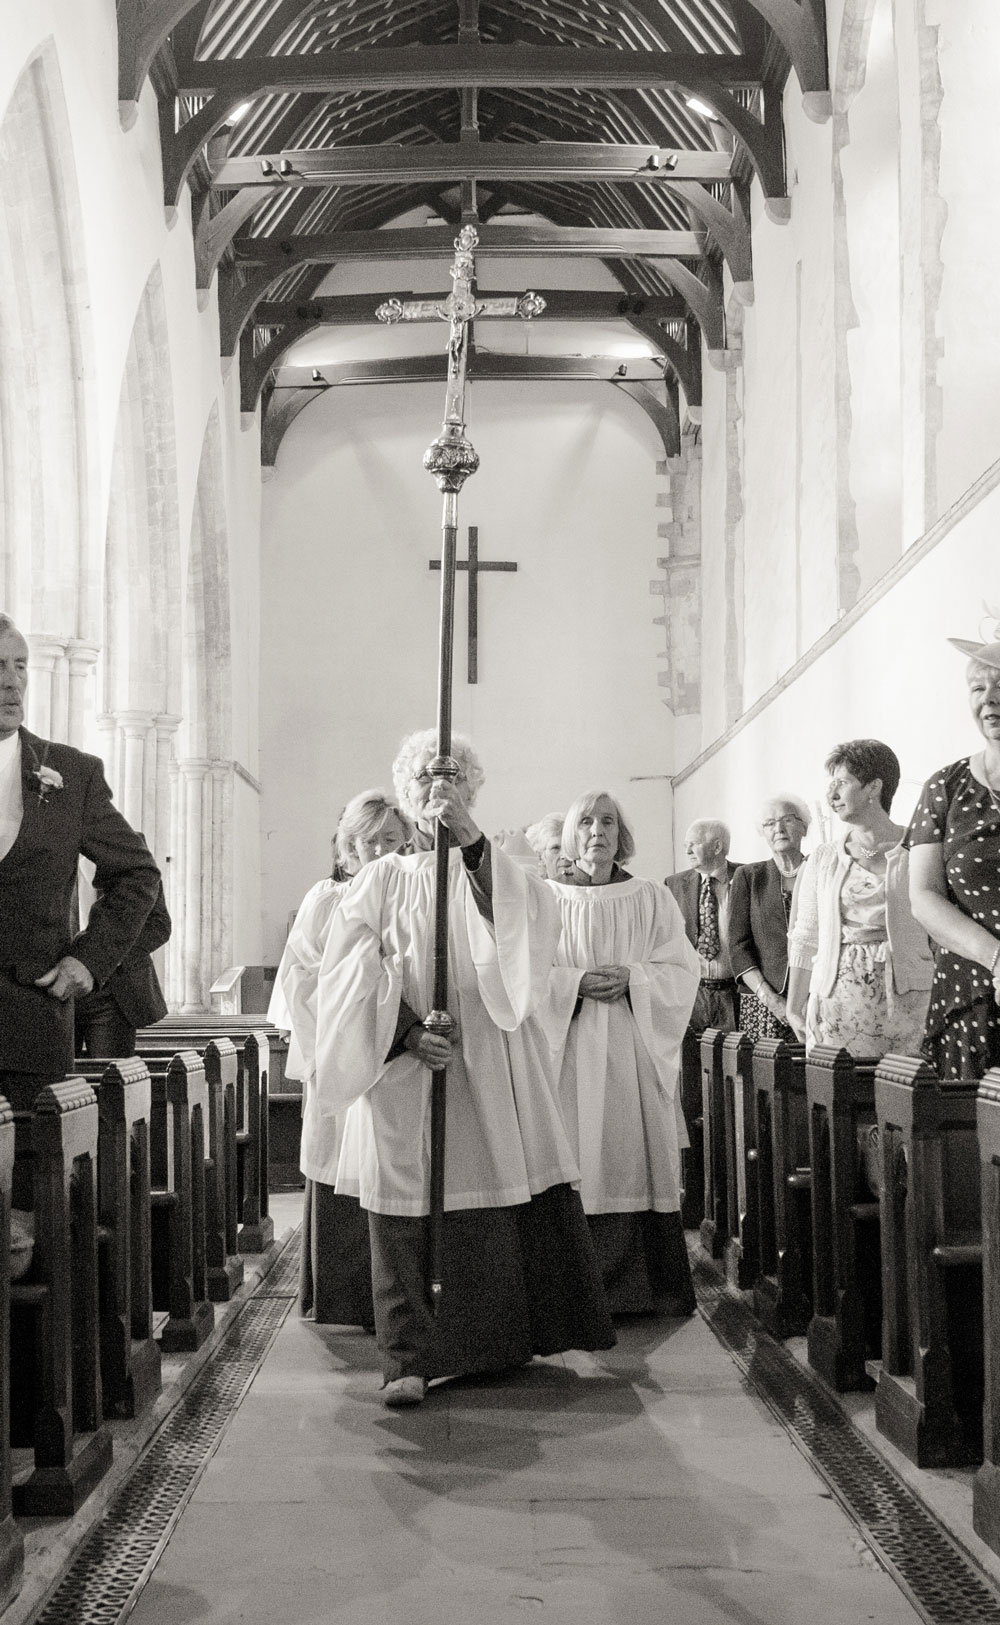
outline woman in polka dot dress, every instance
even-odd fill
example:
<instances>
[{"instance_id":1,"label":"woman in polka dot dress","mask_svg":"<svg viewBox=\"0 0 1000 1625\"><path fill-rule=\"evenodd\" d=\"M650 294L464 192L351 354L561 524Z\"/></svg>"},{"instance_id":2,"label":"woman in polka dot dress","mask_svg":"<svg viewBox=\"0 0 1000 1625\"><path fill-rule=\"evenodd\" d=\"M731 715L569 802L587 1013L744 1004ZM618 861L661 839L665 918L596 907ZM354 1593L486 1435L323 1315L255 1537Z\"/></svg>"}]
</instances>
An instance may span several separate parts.
<instances>
[{"instance_id":1,"label":"woman in polka dot dress","mask_svg":"<svg viewBox=\"0 0 1000 1625\"><path fill-rule=\"evenodd\" d=\"M985 742L985 749L945 767L926 782L903 842L910 848L910 892L913 911L936 945L936 966L925 1032L924 1052L942 1080L980 1079L988 1067L1000 1065L1000 737L1000 641L984 645L954 638L951 642L971 657L966 674L971 711Z\"/></svg>"}]
</instances>

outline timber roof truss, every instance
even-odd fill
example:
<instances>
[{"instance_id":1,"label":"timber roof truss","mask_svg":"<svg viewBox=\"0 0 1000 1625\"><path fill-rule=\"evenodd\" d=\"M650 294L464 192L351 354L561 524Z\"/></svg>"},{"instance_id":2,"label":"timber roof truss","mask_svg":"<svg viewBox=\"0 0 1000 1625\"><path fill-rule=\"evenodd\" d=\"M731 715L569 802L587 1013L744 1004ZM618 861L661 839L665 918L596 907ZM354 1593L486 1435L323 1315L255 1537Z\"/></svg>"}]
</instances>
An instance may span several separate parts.
<instances>
[{"instance_id":1,"label":"timber roof truss","mask_svg":"<svg viewBox=\"0 0 1000 1625\"><path fill-rule=\"evenodd\" d=\"M159 97L165 204L174 210L187 186L193 193L196 275L202 291L218 276L222 353L240 355L242 405L250 413L264 397L263 453L269 461L295 411L325 387L435 375L433 356L375 356L311 371L281 364L292 347L321 327L371 326L375 297L329 296L322 287L333 266L365 261L437 259L444 285L453 235L462 222L477 225L480 278L493 255L560 263L595 256L609 269L621 294L585 293L568 284L544 289L549 317L583 326L625 321L649 346L652 365L627 370L604 355L536 357L518 371L511 358L473 352L471 376L605 376L645 406L671 454L679 444L679 394L690 408L700 405L700 356L725 351L727 301L753 298L748 193L756 180L772 219L788 218L781 111L784 82L794 69L807 111L819 119L829 114L824 0L118 0L120 100L126 126L148 75Z\"/></svg>"}]
</instances>

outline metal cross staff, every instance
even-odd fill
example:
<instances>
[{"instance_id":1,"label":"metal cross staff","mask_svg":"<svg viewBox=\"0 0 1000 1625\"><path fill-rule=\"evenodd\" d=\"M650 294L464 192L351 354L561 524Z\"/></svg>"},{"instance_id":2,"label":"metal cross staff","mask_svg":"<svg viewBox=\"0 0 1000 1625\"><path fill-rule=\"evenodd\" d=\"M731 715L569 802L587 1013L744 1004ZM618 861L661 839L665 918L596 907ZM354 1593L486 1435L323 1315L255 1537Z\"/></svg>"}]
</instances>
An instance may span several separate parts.
<instances>
[{"instance_id":1,"label":"metal cross staff","mask_svg":"<svg viewBox=\"0 0 1000 1625\"><path fill-rule=\"evenodd\" d=\"M465 389L470 323L475 316L518 316L527 321L545 310L544 299L530 291L520 296L477 298L473 252L479 237L473 226L465 225L455 241L455 257L450 273L454 288L446 302L390 300L376 308L377 320L388 324L437 318L449 321L448 370L445 411L441 433L424 454L423 465L433 475L443 496L441 581L436 756L428 766L432 777L454 781L461 770L452 755L452 677L458 497L466 479L477 471L480 458L465 433ZM428 1270L428 1294L434 1315L439 1313L443 1290L443 1259L446 1069L432 1071ZM449 832L439 820L435 837L435 911L433 1008L423 1022L428 1031L448 1037L456 1025L448 1010L448 904Z\"/></svg>"}]
</instances>

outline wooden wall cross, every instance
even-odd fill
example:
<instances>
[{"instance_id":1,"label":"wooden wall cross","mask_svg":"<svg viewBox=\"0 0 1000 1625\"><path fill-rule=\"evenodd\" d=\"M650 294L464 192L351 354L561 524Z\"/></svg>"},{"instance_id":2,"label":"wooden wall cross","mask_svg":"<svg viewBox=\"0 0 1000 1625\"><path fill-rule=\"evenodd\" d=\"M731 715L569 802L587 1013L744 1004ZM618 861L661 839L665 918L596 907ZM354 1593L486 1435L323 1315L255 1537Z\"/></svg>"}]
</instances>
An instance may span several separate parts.
<instances>
[{"instance_id":1,"label":"wooden wall cross","mask_svg":"<svg viewBox=\"0 0 1000 1625\"><path fill-rule=\"evenodd\" d=\"M468 532L468 560L456 562L456 570L467 571L469 579L468 592L468 634L467 683L475 685L478 681L478 577L481 572L516 572L518 568L517 562L505 561L481 561L478 554L478 527L470 526ZM441 570L441 561L433 558L429 563L430 570Z\"/></svg>"}]
</instances>

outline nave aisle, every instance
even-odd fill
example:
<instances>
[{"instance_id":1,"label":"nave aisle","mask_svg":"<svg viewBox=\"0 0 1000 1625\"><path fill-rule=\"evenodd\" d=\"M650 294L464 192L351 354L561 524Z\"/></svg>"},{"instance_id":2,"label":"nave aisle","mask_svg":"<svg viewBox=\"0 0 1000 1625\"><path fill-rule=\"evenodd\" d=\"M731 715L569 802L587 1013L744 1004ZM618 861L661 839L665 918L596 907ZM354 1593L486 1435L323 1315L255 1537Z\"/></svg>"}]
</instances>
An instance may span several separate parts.
<instances>
[{"instance_id":1,"label":"nave aisle","mask_svg":"<svg viewBox=\"0 0 1000 1625\"><path fill-rule=\"evenodd\" d=\"M339 1334L298 1321L293 1304L131 1615L135 1625L441 1625L507 1625L533 1618L571 1625L757 1625L831 1625L870 1620L899 1625L919 1618L825 1486L753 1390L700 1315L684 1323L638 1320L621 1328L618 1348L605 1355L543 1359L502 1379L436 1385L420 1411L393 1414L381 1408L374 1342L360 1333Z\"/></svg>"}]
</instances>

